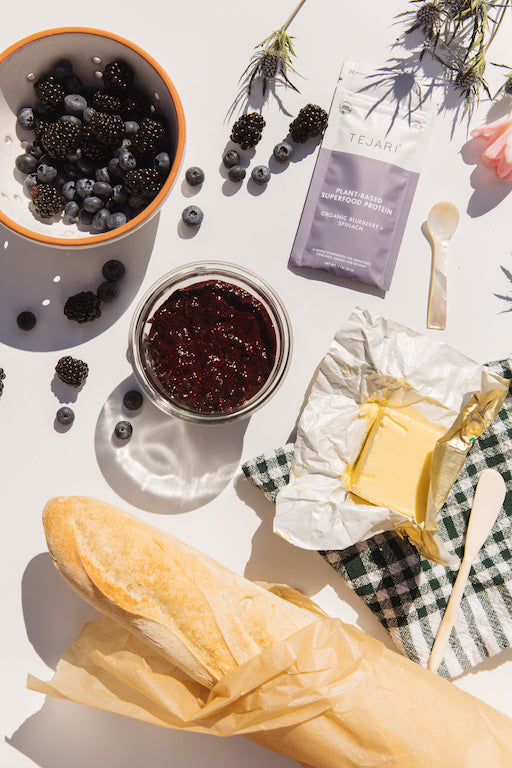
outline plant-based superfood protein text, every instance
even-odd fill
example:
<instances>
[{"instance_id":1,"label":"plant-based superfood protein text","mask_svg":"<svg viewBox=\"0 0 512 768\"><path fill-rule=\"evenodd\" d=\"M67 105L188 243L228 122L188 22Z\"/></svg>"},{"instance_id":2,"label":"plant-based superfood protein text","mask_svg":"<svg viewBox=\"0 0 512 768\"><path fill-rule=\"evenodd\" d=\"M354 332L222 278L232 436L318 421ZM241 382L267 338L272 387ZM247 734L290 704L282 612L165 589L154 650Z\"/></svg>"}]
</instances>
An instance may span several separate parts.
<instances>
[{"instance_id":1,"label":"plant-based superfood protein text","mask_svg":"<svg viewBox=\"0 0 512 768\"><path fill-rule=\"evenodd\" d=\"M323 270L385 291L389 289L395 265L432 127L432 114L422 106L404 112L399 102L392 98L388 82L384 89L375 70L370 65L350 60L345 62L330 110L328 126L322 142L290 258L290 266L308 267Z\"/></svg>"}]
</instances>

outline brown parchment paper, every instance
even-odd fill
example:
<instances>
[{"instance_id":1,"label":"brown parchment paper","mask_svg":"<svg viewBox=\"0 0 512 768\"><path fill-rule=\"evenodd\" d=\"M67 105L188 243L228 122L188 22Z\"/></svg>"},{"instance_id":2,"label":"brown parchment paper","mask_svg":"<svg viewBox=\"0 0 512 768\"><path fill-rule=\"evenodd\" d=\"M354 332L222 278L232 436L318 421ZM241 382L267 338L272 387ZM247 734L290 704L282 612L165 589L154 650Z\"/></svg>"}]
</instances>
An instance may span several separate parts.
<instances>
[{"instance_id":1,"label":"brown parchment paper","mask_svg":"<svg viewBox=\"0 0 512 768\"><path fill-rule=\"evenodd\" d=\"M281 587L280 595L318 612L318 620L227 674L211 691L191 680L141 640L110 619L104 618L88 623L61 659L51 682L45 683L29 675L28 687L34 691L111 711L162 726L224 736L240 734L263 746L317 768L510 768L512 764L512 719L386 647L378 641L354 627L328 617L310 601L289 588Z\"/></svg>"}]
</instances>

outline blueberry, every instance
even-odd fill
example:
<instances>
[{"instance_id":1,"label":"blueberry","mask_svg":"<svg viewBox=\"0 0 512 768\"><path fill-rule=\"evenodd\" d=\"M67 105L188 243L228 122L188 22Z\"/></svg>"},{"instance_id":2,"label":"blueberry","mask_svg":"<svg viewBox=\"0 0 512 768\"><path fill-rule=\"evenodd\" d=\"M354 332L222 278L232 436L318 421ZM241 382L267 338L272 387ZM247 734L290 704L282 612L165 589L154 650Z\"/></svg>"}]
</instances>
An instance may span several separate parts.
<instances>
[{"instance_id":1,"label":"blueberry","mask_svg":"<svg viewBox=\"0 0 512 768\"><path fill-rule=\"evenodd\" d=\"M108 167L109 172L112 176L120 178L124 174L120 167L119 159L118 157L114 157L109 160Z\"/></svg>"},{"instance_id":2,"label":"blueberry","mask_svg":"<svg viewBox=\"0 0 512 768\"><path fill-rule=\"evenodd\" d=\"M102 274L106 281L111 281L116 282L123 278L125 274L125 268L124 264L120 260L113 259L104 263L102 270Z\"/></svg>"},{"instance_id":3,"label":"blueberry","mask_svg":"<svg viewBox=\"0 0 512 768\"><path fill-rule=\"evenodd\" d=\"M188 184L192 186L197 186L201 185L204 181L205 176L203 170L198 167L190 167L186 172L185 177Z\"/></svg>"},{"instance_id":4,"label":"blueberry","mask_svg":"<svg viewBox=\"0 0 512 768\"><path fill-rule=\"evenodd\" d=\"M83 111L82 117L84 122L84 123L89 124L92 117L92 116L96 111L93 107L87 106L86 106Z\"/></svg>"},{"instance_id":5,"label":"blueberry","mask_svg":"<svg viewBox=\"0 0 512 768\"><path fill-rule=\"evenodd\" d=\"M83 90L84 86L82 80L74 73L69 73L71 74L66 74L62 80L62 84L65 89L69 93L77 93Z\"/></svg>"},{"instance_id":6,"label":"blueberry","mask_svg":"<svg viewBox=\"0 0 512 768\"><path fill-rule=\"evenodd\" d=\"M67 112L73 115L81 116L87 106L87 101L82 95L73 93L74 94L67 94L64 98L64 106Z\"/></svg>"},{"instance_id":7,"label":"blueberry","mask_svg":"<svg viewBox=\"0 0 512 768\"><path fill-rule=\"evenodd\" d=\"M69 180L64 183L61 189L61 195L67 202L76 200L76 184L74 180Z\"/></svg>"},{"instance_id":8,"label":"blueberry","mask_svg":"<svg viewBox=\"0 0 512 768\"><path fill-rule=\"evenodd\" d=\"M128 204L132 209L137 210L141 210L146 207L148 203L147 199L143 197L135 195L130 195L128 198Z\"/></svg>"},{"instance_id":9,"label":"blueberry","mask_svg":"<svg viewBox=\"0 0 512 768\"><path fill-rule=\"evenodd\" d=\"M78 217L78 221L81 225L89 227L91 224L93 219L93 215L89 212L82 208L79 212Z\"/></svg>"},{"instance_id":10,"label":"blueberry","mask_svg":"<svg viewBox=\"0 0 512 768\"><path fill-rule=\"evenodd\" d=\"M65 58L61 58L52 66L51 71L56 77L61 78L71 73L73 68L70 60Z\"/></svg>"},{"instance_id":11,"label":"blueberry","mask_svg":"<svg viewBox=\"0 0 512 768\"><path fill-rule=\"evenodd\" d=\"M132 136L136 134L139 129L139 125L136 121L132 120L129 120L124 123L124 127L125 135L128 136Z\"/></svg>"},{"instance_id":12,"label":"blueberry","mask_svg":"<svg viewBox=\"0 0 512 768\"><path fill-rule=\"evenodd\" d=\"M274 146L273 155L276 160L281 163L284 163L290 160L293 154L294 148L289 142L283 141Z\"/></svg>"},{"instance_id":13,"label":"blueberry","mask_svg":"<svg viewBox=\"0 0 512 768\"><path fill-rule=\"evenodd\" d=\"M94 161L88 158L81 155L77 161L77 165L78 169L83 173L81 174L91 175L94 173L96 165Z\"/></svg>"},{"instance_id":14,"label":"blueberry","mask_svg":"<svg viewBox=\"0 0 512 768\"><path fill-rule=\"evenodd\" d=\"M73 152L67 153L65 156L65 161L74 165L78 166L79 161L82 159L81 150L80 148L76 148ZM78 167L75 167L75 173L78 169Z\"/></svg>"},{"instance_id":15,"label":"blueberry","mask_svg":"<svg viewBox=\"0 0 512 768\"><path fill-rule=\"evenodd\" d=\"M93 189L94 195L99 197L105 199L109 198L113 193L113 189L111 185L107 182L103 181L95 181Z\"/></svg>"},{"instance_id":16,"label":"blueberry","mask_svg":"<svg viewBox=\"0 0 512 768\"><path fill-rule=\"evenodd\" d=\"M64 406L57 410L56 416L57 422L62 425L67 426L73 423L75 416L74 412L70 407Z\"/></svg>"},{"instance_id":17,"label":"blueberry","mask_svg":"<svg viewBox=\"0 0 512 768\"><path fill-rule=\"evenodd\" d=\"M67 202L64 209L64 218L71 220L75 220L78 216L80 209L78 203L73 200Z\"/></svg>"},{"instance_id":18,"label":"blueberry","mask_svg":"<svg viewBox=\"0 0 512 768\"><path fill-rule=\"evenodd\" d=\"M107 208L101 207L94 215L92 219L92 227L98 232L103 232L107 230L108 217L111 215Z\"/></svg>"},{"instance_id":19,"label":"blueberry","mask_svg":"<svg viewBox=\"0 0 512 768\"><path fill-rule=\"evenodd\" d=\"M125 213L119 211L115 211L111 213L107 220L107 226L109 230L111 230L123 226L128 221Z\"/></svg>"},{"instance_id":20,"label":"blueberry","mask_svg":"<svg viewBox=\"0 0 512 768\"><path fill-rule=\"evenodd\" d=\"M242 181L246 175L246 171L244 167L240 165L236 165L229 168L228 172L228 176L231 181L238 182Z\"/></svg>"},{"instance_id":21,"label":"blueberry","mask_svg":"<svg viewBox=\"0 0 512 768\"><path fill-rule=\"evenodd\" d=\"M115 425L115 429L114 431L115 435L118 439L125 440L129 439L132 436L133 428L129 421L120 421Z\"/></svg>"},{"instance_id":22,"label":"blueberry","mask_svg":"<svg viewBox=\"0 0 512 768\"><path fill-rule=\"evenodd\" d=\"M83 199L82 205L85 210L91 213L95 214L99 211L104 207L104 201L100 198L96 196L90 196Z\"/></svg>"},{"instance_id":23,"label":"blueberry","mask_svg":"<svg viewBox=\"0 0 512 768\"><path fill-rule=\"evenodd\" d=\"M36 323L36 318L32 311L27 310L22 312L17 316L16 321L19 328L24 331L30 331L35 327Z\"/></svg>"},{"instance_id":24,"label":"blueberry","mask_svg":"<svg viewBox=\"0 0 512 768\"><path fill-rule=\"evenodd\" d=\"M25 174L31 173L35 171L38 165L38 160L33 156L29 154L25 153L17 156L15 160L15 165L18 170Z\"/></svg>"},{"instance_id":25,"label":"blueberry","mask_svg":"<svg viewBox=\"0 0 512 768\"><path fill-rule=\"evenodd\" d=\"M182 219L184 223L188 226L194 227L198 227L202 223L203 217L203 212L198 206L192 205L185 208L182 213Z\"/></svg>"},{"instance_id":26,"label":"blueberry","mask_svg":"<svg viewBox=\"0 0 512 768\"><path fill-rule=\"evenodd\" d=\"M155 157L153 163L154 167L162 174L167 174L170 170L171 164L170 155L166 152L159 152Z\"/></svg>"},{"instance_id":27,"label":"blueberry","mask_svg":"<svg viewBox=\"0 0 512 768\"><path fill-rule=\"evenodd\" d=\"M38 183L37 175L34 173L26 176L23 183L24 190L26 194L30 196L31 192Z\"/></svg>"},{"instance_id":28,"label":"blueberry","mask_svg":"<svg viewBox=\"0 0 512 768\"><path fill-rule=\"evenodd\" d=\"M239 153L235 150L231 149L226 151L223 156L222 160L225 167L230 168L239 165L240 161L240 157Z\"/></svg>"},{"instance_id":29,"label":"blueberry","mask_svg":"<svg viewBox=\"0 0 512 768\"><path fill-rule=\"evenodd\" d=\"M39 181L43 183L50 184L56 180L57 174L57 169L55 166L45 163L40 163L37 168L37 176Z\"/></svg>"},{"instance_id":30,"label":"blueberry","mask_svg":"<svg viewBox=\"0 0 512 768\"><path fill-rule=\"evenodd\" d=\"M95 170L95 177L96 181L105 182L109 184L111 180L108 167L100 167Z\"/></svg>"},{"instance_id":31,"label":"blueberry","mask_svg":"<svg viewBox=\"0 0 512 768\"><path fill-rule=\"evenodd\" d=\"M122 184L118 184L113 187L112 198L113 202L117 205L121 205L125 203L128 198L128 194Z\"/></svg>"},{"instance_id":32,"label":"blueberry","mask_svg":"<svg viewBox=\"0 0 512 768\"><path fill-rule=\"evenodd\" d=\"M117 283L110 281L106 281L101 283L98 287L97 291L97 295L100 300L105 303L111 303L117 298L119 291Z\"/></svg>"},{"instance_id":33,"label":"blueberry","mask_svg":"<svg viewBox=\"0 0 512 768\"><path fill-rule=\"evenodd\" d=\"M258 165L252 170L251 177L254 182L259 185L267 184L270 179L270 172L268 167L264 165Z\"/></svg>"},{"instance_id":34,"label":"blueberry","mask_svg":"<svg viewBox=\"0 0 512 768\"><path fill-rule=\"evenodd\" d=\"M76 166L71 161L67 160L68 161L64 161L61 167L62 172L66 178L67 182L72 180L75 181L80 177L80 172Z\"/></svg>"},{"instance_id":35,"label":"blueberry","mask_svg":"<svg viewBox=\"0 0 512 768\"><path fill-rule=\"evenodd\" d=\"M79 196L83 198L88 197L92 195L95 182L90 178L82 177L76 181L76 191Z\"/></svg>"},{"instance_id":36,"label":"blueberry","mask_svg":"<svg viewBox=\"0 0 512 768\"><path fill-rule=\"evenodd\" d=\"M70 123L75 125L82 126L82 122L78 116L71 114L63 114L60 119L64 122Z\"/></svg>"},{"instance_id":37,"label":"blueberry","mask_svg":"<svg viewBox=\"0 0 512 768\"><path fill-rule=\"evenodd\" d=\"M141 392L137 390L129 390L124 394L123 401L123 406L128 410L133 411L138 410L142 406L143 402L143 396Z\"/></svg>"},{"instance_id":38,"label":"blueberry","mask_svg":"<svg viewBox=\"0 0 512 768\"><path fill-rule=\"evenodd\" d=\"M25 149L26 153L31 155L37 159L40 159L43 154L43 149L40 144L36 141L31 141L26 144Z\"/></svg>"},{"instance_id":39,"label":"blueberry","mask_svg":"<svg viewBox=\"0 0 512 768\"><path fill-rule=\"evenodd\" d=\"M35 124L35 117L33 109L30 107L22 107L18 112L17 117L19 125L23 128L29 130L33 129Z\"/></svg>"},{"instance_id":40,"label":"blueberry","mask_svg":"<svg viewBox=\"0 0 512 768\"><path fill-rule=\"evenodd\" d=\"M137 161L135 157L132 153L125 149L119 154L118 161L119 159L119 168L124 172L135 169L137 165Z\"/></svg>"}]
</instances>

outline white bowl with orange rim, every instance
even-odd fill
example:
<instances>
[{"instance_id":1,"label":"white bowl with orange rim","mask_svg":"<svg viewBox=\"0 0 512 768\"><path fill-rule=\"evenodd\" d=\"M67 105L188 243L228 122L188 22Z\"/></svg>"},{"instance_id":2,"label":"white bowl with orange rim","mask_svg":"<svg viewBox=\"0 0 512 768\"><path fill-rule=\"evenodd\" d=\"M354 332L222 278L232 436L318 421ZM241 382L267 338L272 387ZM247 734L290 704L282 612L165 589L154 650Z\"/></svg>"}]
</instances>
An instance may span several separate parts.
<instances>
[{"instance_id":1,"label":"white bowl with orange rim","mask_svg":"<svg viewBox=\"0 0 512 768\"><path fill-rule=\"evenodd\" d=\"M185 142L185 121L183 109L175 86L163 68L147 53L135 44L112 33L97 29L77 27L63 27L39 32L22 39L0 54L0 142L2 149L0 156L0 223L19 236L39 244L70 249L93 246L113 241L125 236L142 226L157 213L173 186L181 165ZM165 123L170 142L171 167L159 192L143 209L121 226L104 232L89 232L64 219L52 220L41 219L34 214L15 165L16 157L21 154L26 143L34 139L34 132L20 128L17 115L21 107L35 105L34 81L49 70L60 59L70 59L74 71L85 85L100 85L102 67L112 60L122 59L134 70L137 85L149 98L151 106Z\"/></svg>"}]
</instances>

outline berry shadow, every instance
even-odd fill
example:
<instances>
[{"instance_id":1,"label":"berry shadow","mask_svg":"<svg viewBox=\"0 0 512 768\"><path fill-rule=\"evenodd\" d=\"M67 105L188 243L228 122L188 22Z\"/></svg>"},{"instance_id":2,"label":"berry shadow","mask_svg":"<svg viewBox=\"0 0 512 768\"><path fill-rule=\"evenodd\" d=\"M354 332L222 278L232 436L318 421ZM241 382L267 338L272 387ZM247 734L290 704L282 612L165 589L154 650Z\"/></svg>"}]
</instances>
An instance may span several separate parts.
<instances>
[{"instance_id":1,"label":"berry shadow","mask_svg":"<svg viewBox=\"0 0 512 768\"><path fill-rule=\"evenodd\" d=\"M85 384L85 382L78 387L73 387L61 381L55 373L50 385L51 390L54 395L61 404L74 403L77 401L79 393L81 392ZM64 427L64 430L67 431L68 427Z\"/></svg>"},{"instance_id":2,"label":"berry shadow","mask_svg":"<svg viewBox=\"0 0 512 768\"><path fill-rule=\"evenodd\" d=\"M184 223L184 221L180 218L178 222L177 228L177 232L178 236L182 239L190 239L196 236L201 228L201 225L197 226L190 226Z\"/></svg>"},{"instance_id":3,"label":"berry shadow","mask_svg":"<svg viewBox=\"0 0 512 768\"><path fill-rule=\"evenodd\" d=\"M267 187L269 182L265 184L259 184L254 181L250 176L247 183L247 189L248 193L255 197L260 195L264 193Z\"/></svg>"},{"instance_id":4,"label":"berry shadow","mask_svg":"<svg viewBox=\"0 0 512 768\"><path fill-rule=\"evenodd\" d=\"M56 432L62 434L66 433L70 431L72 427L74 422L71 423L66 425L62 424L58 421L56 417L55 417L54 421L54 425L53 425Z\"/></svg>"},{"instance_id":5,"label":"berry shadow","mask_svg":"<svg viewBox=\"0 0 512 768\"><path fill-rule=\"evenodd\" d=\"M29 242L0 224L0 342L15 348L31 351L46 351L68 349L88 341L101 334L120 318L133 301L144 278L157 233L159 213L141 228L121 239L91 247L76 249L72 246L55 248ZM67 298L81 291L95 291L103 281L101 270L104 263L111 259L118 259L126 265L126 274L119 282L119 295L115 302L101 304L101 318L80 324L65 317L63 310ZM36 325L30 332L18 328L16 320L19 313L28 310L36 315Z\"/></svg>"},{"instance_id":6,"label":"berry shadow","mask_svg":"<svg viewBox=\"0 0 512 768\"><path fill-rule=\"evenodd\" d=\"M316 137L311 137L301 144L293 143L294 151L290 161L292 163L300 162L317 150L322 137ZM291 138L288 134L286 141L292 142Z\"/></svg>"},{"instance_id":7,"label":"berry shadow","mask_svg":"<svg viewBox=\"0 0 512 768\"><path fill-rule=\"evenodd\" d=\"M196 186L191 186L184 178L181 185L181 192L183 196L187 198L191 198L195 196L203 189L204 183Z\"/></svg>"},{"instance_id":8,"label":"berry shadow","mask_svg":"<svg viewBox=\"0 0 512 768\"><path fill-rule=\"evenodd\" d=\"M145 397L142 407L136 411L128 411L123 405L123 396L131 389L139 389L135 377L131 376L119 384L106 401L99 415L95 432L95 449L98 465L106 481L115 492L131 505L150 512L161 514L174 514L183 513L203 506L221 493L231 480L240 461L244 435L249 420L242 420L227 424L207 426L189 423L163 413ZM129 440L122 441L115 438L114 431L117 421L128 419L134 430Z\"/></svg>"}]
</instances>

